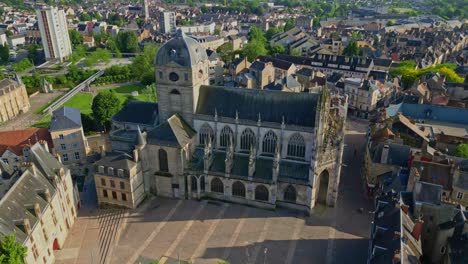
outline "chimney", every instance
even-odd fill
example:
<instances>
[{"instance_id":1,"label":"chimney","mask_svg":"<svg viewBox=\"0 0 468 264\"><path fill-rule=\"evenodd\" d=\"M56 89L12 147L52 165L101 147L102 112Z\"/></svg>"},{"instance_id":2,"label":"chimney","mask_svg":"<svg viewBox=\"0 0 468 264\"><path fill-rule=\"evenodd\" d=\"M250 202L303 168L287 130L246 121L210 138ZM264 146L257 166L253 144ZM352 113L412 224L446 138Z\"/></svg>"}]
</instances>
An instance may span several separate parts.
<instances>
[{"instance_id":1,"label":"chimney","mask_svg":"<svg viewBox=\"0 0 468 264\"><path fill-rule=\"evenodd\" d=\"M39 143L48 153L49 151L49 149L47 141L43 140L40 140Z\"/></svg>"},{"instance_id":2,"label":"chimney","mask_svg":"<svg viewBox=\"0 0 468 264\"><path fill-rule=\"evenodd\" d=\"M414 226L412 231L412 235L413 235L415 239L419 241L423 228L423 225L424 221L420 219L417 219L414 224Z\"/></svg>"},{"instance_id":3,"label":"chimney","mask_svg":"<svg viewBox=\"0 0 468 264\"><path fill-rule=\"evenodd\" d=\"M55 156L56 160L57 159L61 164L62 162L60 155L56 153Z\"/></svg>"},{"instance_id":4,"label":"chimney","mask_svg":"<svg viewBox=\"0 0 468 264\"><path fill-rule=\"evenodd\" d=\"M137 163L139 160L139 156L138 149L134 149L133 152L133 161Z\"/></svg>"},{"instance_id":5,"label":"chimney","mask_svg":"<svg viewBox=\"0 0 468 264\"><path fill-rule=\"evenodd\" d=\"M381 159L381 163L383 164L387 164L388 157L389 153L389 145L384 145L383 150L382 148Z\"/></svg>"}]
</instances>

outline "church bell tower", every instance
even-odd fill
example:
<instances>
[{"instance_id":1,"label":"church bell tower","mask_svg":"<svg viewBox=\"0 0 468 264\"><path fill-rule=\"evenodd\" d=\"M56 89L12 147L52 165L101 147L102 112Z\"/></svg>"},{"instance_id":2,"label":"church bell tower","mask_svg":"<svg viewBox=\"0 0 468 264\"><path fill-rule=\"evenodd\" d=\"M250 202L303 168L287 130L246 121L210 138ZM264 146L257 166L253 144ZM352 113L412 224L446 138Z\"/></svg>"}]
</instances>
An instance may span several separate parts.
<instances>
[{"instance_id":1,"label":"church bell tower","mask_svg":"<svg viewBox=\"0 0 468 264\"><path fill-rule=\"evenodd\" d=\"M200 86L209 84L209 61L206 53L206 49L195 40L187 36L180 29L175 36L160 48L155 60L156 88L158 101L159 119L160 123L165 122L168 118L174 114L180 114L189 124L193 125L193 117L197 104Z\"/></svg>"}]
</instances>

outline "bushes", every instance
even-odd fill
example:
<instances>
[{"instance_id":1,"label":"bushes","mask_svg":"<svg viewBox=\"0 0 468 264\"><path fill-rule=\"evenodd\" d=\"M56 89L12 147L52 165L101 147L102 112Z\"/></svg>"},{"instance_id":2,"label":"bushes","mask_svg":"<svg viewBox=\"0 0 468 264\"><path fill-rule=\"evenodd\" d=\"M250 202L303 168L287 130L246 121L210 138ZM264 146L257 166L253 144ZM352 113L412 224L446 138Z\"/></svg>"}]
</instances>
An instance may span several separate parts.
<instances>
[{"instance_id":1,"label":"bushes","mask_svg":"<svg viewBox=\"0 0 468 264\"><path fill-rule=\"evenodd\" d=\"M134 79L136 77L134 77L130 68L128 65L114 65L107 69L106 68L104 75L96 79L95 84L97 84L116 83L129 81Z\"/></svg>"},{"instance_id":2,"label":"bushes","mask_svg":"<svg viewBox=\"0 0 468 264\"><path fill-rule=\"evenodd\" d=\"M34 66L32 62L27 58L24 59L18 62L13 64L12 67L15 71L17 73L21 73L33 67Z\"/></svg>"}]
</instances>

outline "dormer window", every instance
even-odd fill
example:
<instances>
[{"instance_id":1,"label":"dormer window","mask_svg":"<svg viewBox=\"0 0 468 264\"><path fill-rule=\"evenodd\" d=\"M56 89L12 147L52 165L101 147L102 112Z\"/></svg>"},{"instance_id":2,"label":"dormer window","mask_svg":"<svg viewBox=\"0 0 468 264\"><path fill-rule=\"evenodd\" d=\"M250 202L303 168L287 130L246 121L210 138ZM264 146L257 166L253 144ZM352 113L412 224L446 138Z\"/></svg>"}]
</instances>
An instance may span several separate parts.
<instances>
[{"instance_id":1,"label":"dormer window","mask_svg":"<svg viewBox=\"0 0 468 264\"><path fill-rule=\"evenodd\" d=\"M104 166L98 166L98 172L101 174L105 173L104 172Z\"/></svg>"},{"instance_id":2,"label":"dormer window","mask_svg":"<svg viewBox=\"0 0 468 264\"><path fill-rule=\"evenodd\" d=\"M114 175L114 169L111 167L109 167L108 170L108 174L110 175Z\"/></svg>"}]
</instances>

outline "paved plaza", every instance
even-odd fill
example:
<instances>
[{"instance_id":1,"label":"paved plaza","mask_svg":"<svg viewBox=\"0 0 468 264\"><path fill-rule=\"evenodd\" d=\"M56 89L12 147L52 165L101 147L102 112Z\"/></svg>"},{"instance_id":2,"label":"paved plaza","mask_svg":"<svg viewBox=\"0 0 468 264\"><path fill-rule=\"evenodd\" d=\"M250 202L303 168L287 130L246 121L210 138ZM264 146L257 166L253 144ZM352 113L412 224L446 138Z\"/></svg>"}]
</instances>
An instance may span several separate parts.
<instances>
[{"instance_id":1,"label":"paved plaza","mask_svg":"<svg viewBox=\"0 0 468 264\"><path fill-rule=\"evenodd\" d=\"M216 201L180 200L156 197L149 198L138 210L121 210L86 208L82 210L66 242L64 249L57 251L57 263L149 263L149 260L158 260L162 263L172 263L178 259L195 263L217 263L222 260L233 263L364 263L366 259L370 218L368 212L371 207L370 201L363 195L359 172L362 160L365 124L353 121L348 124L348 133L346 137L346 148L338 204L336 208L327 208L318 205L314 213L310 216L284 209L267 210ZM87 187L92 190L92 184ZM364 212L358 209L363 208Z\"/></svg>"}]
</instances>

